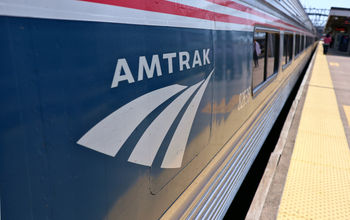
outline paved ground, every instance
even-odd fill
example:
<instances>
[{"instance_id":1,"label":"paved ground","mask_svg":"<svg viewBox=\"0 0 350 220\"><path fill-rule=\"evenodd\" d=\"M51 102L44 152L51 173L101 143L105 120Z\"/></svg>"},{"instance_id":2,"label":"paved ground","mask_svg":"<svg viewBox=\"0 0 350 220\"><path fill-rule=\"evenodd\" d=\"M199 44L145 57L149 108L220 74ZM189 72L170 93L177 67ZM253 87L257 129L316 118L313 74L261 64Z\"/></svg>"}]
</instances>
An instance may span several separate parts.
<instances>
[{"instance_id":1,"label":"paved ground","mask_svg":"<svg viewBox=\"0 0 350 220\"><path fill-rule=\"evenodd\" d=\"M286 219L293 219L297 218L306 219L350 219L350 152L349 148L350 138L350 57L331 50L327 56L322 55L321 51L318 53L312 73L307 82L307 86L302 95L298 105L289 131L284 149L276 169L261 215L261 219ZM288 184L285 186L288 173ZM283 194L282 205L280 202Z\"/></svg>"},{"instance_id":2,"label":"paved ground","mask_svg":"<svg viewBox=\"0 0 350 220\"><path fill-rule=\"evenodd\" d=\"M334 85L335 91L337 98L339 109L346 135L349 143L350 143L350 85L350 56L345 56L346 53L339 52L331 49L327 55L327 58L332 79Z\"/></svg>"}]
</instances>

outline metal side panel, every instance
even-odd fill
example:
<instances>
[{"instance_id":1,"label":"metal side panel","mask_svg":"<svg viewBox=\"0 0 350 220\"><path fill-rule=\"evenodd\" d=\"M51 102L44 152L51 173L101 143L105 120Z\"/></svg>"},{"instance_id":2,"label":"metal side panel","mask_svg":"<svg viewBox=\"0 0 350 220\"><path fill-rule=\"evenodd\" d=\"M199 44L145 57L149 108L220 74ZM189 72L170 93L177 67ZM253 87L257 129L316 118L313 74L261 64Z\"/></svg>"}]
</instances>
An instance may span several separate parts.
<instances>
[{"instance_id":1,"label":"metal side panel","mask_svg":"<svg viewBox=\"0 0 350 220\"><path fill-rule=\"evenodd\" d=\"M236 148L232 150L228 156L229 158L216 173L214 178L208 181L207 185L203 187L204 191L199 194L195 205L191 207L181 215L181 219L222 219L230 205L250 168L275 121L284 105L306 61L301 61L295 68L295 72L288 77L282 87L280 87L264 107L264 110L259 113L254 124L250 128L244 138ZM310 50L304 57L308 57Z\"/></svg>"}]
</instances>

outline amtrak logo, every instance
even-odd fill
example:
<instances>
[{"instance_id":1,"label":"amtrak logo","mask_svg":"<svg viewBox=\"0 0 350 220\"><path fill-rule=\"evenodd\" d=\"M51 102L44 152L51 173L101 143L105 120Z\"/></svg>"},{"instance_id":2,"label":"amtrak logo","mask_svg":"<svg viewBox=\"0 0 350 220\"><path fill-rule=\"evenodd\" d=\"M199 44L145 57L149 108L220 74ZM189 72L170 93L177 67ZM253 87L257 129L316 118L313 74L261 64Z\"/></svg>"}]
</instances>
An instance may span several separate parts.
<instances>
[{"instance_id":1,"label":"amtrak logo","mask_svg":"<svg viewBox=\"0 0 350 220\"><path fill-rule=\"evenodd\" d=\"M78 144L113 157L116 155L130 135L145 118L160 105L175 95L181 93L178 97L171 102L155 119L149 126L138 141L127 161L146 166L151 166L156 155L168 131L181 110L194 93L195 94L182 117L172 137L161 165L161 168L177 168L181 167L183 157L189 136L196 113L203 96L214 70L213 69L207 78L191 86L186 86L175 84L147 93L135 99L121 107L109 115L89 130L84 136L79 139Z\"/></svg>"}]
</instances>

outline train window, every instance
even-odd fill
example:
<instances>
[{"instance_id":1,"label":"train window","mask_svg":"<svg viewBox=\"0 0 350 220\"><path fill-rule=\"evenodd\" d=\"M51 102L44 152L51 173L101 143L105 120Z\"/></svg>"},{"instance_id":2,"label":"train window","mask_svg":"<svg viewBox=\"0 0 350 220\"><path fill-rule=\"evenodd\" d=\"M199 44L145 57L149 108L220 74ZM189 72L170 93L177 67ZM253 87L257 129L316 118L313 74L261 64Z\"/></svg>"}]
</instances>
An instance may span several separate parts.
<instances>
[{"instance_id":1,"label":"train window","mask_svg":"<svg viewBox=\"0 0 350 220\"><path fill-rule=\"evenodd\" d=\"M314 43L314 38L309 36L307 36L306 39L306 47L310 47L308 46L312 45L313 41Z\"/></svg>"},{"instance_id":2,"label":"train window","mask_svg":"<svg viewBox=\"0 0 350 220\"><path fill-rule=\"evenodd\" d=\"M284 66L289 63L292 59L293 43L293 35L291 34L286 33L284 34L283 47L284 47L283 50L282 65Z\"/></svg>"},{"instance_id":3,"label":"train window","mask_svg":"<svg viewBox=\"0 0 350 220\"><path fill-rule=\"evenodd\" d=\"M278 71L279 61L279 34L272 33L268 33L267 41L268 41L266 54L267 54L267 66L266 70L267 78L275 73L279 72Z\"/></svg>"},{"instance_id":4,"label":"train window","mask_svg":"<svg viewBox=\"0 0 350 220\"><path fill-rule=\"evenodd\" d=\"M280 40L279 33L262 31L259 30L254 33L254 38L253 61L253 88L255 88L265 81L269 77L274 74L278 72L279 60L279 38Z\"/></svg>"},{"instance_id":5,"label":"train window","mask_svg":"<svg viewBox=\"0 0 350 220\"><path fill-rule=\"evenodd\" d=\"M306 36L306 48L308 48L312 43L313 38L308 36Z\"/></svg>"},{"instance_id":6,"label":"train window","mask_svg":"<svg viewBox=\"0 0 350 220\"><path fill-rule=\"evenodd\" d=\"M309 44L307 45L311 46L314 41L314 38L313 37L309 37Z\"/></svg>"},{"instance_id":7,"label":"train window","mask_svg":"<svg viewBox=\"0 0 350 220\"><path fill-rule=\"evenodd\" d=\"M297 35L296 33L295 38L295 54L293 55L297 56L300 52L300 35Z\"/></svg>"},{"instance_id":8,"label":"train window","mask_svg":"<svg viewBox=\"0 0 350 220\"><path fill-rule=\"evenodd\" d=\"M254 35L254 45L253 58L254 62L253 67L253 89L264 81L265 65L265 56L267 40L267 34L264 32L255 32Z\"/></svg>"},{"instance_id":9,"label":"train window","mask_svg":"<svg viewBox=\"0 0 350 220\"><path fill-rule=\"evenodd\" d=\"M302 52L305 48L305 38L304 34L301 38L301 50Z\"/></svg>"}]
</instances>

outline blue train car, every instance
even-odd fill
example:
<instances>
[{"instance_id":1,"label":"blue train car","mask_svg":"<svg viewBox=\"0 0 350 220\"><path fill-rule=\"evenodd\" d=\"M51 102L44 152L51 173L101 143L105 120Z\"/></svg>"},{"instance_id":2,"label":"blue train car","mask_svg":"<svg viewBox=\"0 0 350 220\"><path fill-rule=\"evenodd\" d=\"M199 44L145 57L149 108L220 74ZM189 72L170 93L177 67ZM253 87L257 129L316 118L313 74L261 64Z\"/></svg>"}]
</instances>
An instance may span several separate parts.
<instances>
[{"instance_id":1,"label":"blue train car","mask_svg":"<svg viewBox=\"0 0 350 220\"><path fill-rule=\"evenodd\" d=\"M0 220L77 219L155 219L202 218L219 219L223 217L255 158L314 47L314 28L297 0L287 2L242 0L141 0L129 1L107 0L30 0L2 0L0 4L0 105Z\"/></svg>"}]
</instances>

